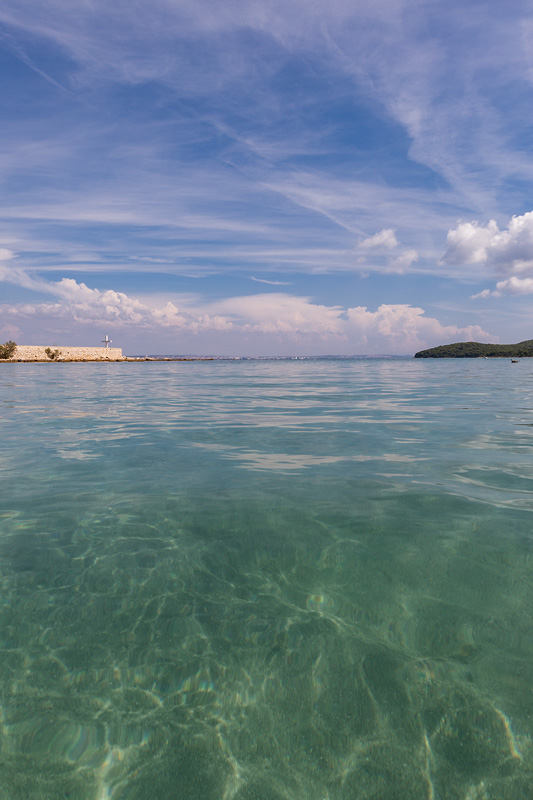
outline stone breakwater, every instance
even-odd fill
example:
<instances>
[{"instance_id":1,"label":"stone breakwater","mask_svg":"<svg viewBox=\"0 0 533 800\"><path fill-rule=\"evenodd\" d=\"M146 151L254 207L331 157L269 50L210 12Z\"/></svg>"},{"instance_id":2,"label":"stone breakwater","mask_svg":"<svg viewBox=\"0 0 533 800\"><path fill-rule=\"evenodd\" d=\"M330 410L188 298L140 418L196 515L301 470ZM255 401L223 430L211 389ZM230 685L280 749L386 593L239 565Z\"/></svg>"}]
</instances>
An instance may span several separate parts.
<instances>
[{"instance_id":1,"label":"stone breakwater","mask_svg":"<svg viewBox=\"0 0 533 800\"><path fill-rule=\"evenodd\" d=\"M82 347L52 346L51 345L35 346L26 346L22 345L17 347L13 357L9 361L110 361L123 360L122 352L122 348ZM59 350L58 356L51 359L45 351L49 348L54 353Z\"/></svg>"}]
</instances>

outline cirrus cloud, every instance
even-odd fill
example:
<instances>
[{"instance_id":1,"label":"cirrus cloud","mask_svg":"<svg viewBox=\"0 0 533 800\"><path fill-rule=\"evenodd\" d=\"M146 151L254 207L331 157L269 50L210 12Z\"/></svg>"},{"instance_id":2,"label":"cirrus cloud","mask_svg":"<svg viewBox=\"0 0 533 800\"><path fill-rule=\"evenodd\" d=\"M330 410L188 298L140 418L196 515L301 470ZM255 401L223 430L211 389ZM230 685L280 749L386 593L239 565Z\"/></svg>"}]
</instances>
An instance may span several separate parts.
<instances>
[{"instance_id":1,"label":"cirrus cloud","mask_svg":"<svg viewBox=\"0 0 533 800\"><path fill-rule=\"evenodd\" d=\"M404 251L396 258L389 263L386 271L392 273L402 274L406 272L412 264L418 261L419 255L417 251L413 249L409 249Z\"/></svg>"}]
</instances>

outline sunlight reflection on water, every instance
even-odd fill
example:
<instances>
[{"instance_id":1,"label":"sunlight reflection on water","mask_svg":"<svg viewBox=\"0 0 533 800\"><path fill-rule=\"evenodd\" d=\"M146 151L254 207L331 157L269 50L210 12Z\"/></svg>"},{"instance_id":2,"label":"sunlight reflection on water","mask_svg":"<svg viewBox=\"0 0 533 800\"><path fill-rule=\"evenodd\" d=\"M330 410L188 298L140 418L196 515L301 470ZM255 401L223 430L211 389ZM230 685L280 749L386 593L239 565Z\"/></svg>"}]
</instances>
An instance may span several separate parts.
<instances>
[{"instance_id":1,"label":"sunlight reflection on water","mask_svg":"<svg viewBox=\"0 0 533 800\"><path fill-rule=\"evenodd\" d=\"M0 695L1 793L3 798L163 798L261 800L523 800L532 783L532 604L531 555L533 376L526 361L510 374L505 361L373 361L155 363L94 365L4 365L0 371L3 400L0 470L9 477L9 490L0 496Z\"/></svg>"}]
</instances>

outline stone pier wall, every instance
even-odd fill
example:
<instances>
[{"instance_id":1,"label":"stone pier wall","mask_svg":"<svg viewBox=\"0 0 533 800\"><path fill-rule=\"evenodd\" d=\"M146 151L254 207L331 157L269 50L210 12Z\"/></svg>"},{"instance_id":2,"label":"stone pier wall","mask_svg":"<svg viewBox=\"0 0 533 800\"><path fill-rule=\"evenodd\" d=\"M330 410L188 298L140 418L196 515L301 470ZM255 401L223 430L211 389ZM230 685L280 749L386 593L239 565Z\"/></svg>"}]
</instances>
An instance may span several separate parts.
<instances>
[{"instance_id":1,"label":"stone pier wall","mask_svg":"<svg viewBox=\"0 0 533 800\"><path fill-rule=\"evenodd\" d=\"M52 351L59 350L58 361L67 360L99 360L103 361L107 360L112 361L123 359L121 348L83 347L70 347L58 345L28 346L18 345L15 353L11 360L14 361L20 360L25 361L48 361L50 360L45 351L48 346Z\"/></svg>"}]
</instances>

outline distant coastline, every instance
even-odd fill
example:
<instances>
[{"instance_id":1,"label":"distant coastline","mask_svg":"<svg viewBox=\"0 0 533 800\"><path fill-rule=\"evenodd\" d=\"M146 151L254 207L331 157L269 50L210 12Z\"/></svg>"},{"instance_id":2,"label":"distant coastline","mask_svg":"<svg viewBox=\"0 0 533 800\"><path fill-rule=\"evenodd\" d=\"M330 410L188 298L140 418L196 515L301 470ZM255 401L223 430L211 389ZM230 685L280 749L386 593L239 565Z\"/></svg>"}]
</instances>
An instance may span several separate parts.
<instances>
[{"instance_id":1,"label":"distant coastline","mask_svg":"<svg viewBox=\"0 0 533 800\"><path fill-rule=\"evenodd\" d=\"M10 344L15 347L11 355L0 355L0 363L82 363L167 362L230 361L290 361L299 360L303 361L374 360L410 360L413 355L377 354L366 354L338 355L334 354L318 355L263 355L241 356L237 355L155 354L123 356L121 348L56 346L16 345L12 343L6 343L5 347Z\"/></svg>"},{"instance_id":2,"label":"distant coastline","mask_svg":"<svg viewBox=\"0 0 533 800\"><path fill-rule=\"evenodd\" d=\"M414 358L488 358L507 357L516 358L533 357L533 340L526 340L515 344L490 344L474 342L462 342L439 346L420 351L415 354Z\"/></svg>"}]
</instances>

